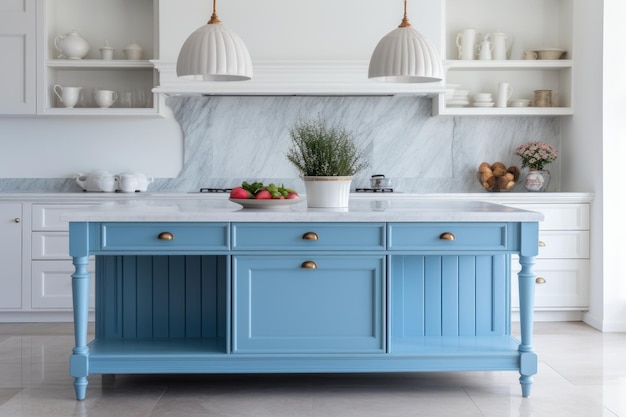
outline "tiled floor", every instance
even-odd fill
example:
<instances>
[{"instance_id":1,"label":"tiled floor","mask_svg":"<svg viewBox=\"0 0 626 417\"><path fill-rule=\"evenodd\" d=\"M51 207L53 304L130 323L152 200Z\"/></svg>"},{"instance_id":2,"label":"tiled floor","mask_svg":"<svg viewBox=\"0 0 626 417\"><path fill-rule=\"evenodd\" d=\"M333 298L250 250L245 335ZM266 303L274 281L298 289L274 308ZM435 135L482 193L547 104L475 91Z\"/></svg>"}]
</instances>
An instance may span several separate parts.
<instances>
[{"instance_id":1,"label":"tiled floor","mask_svg":"<svg viewBox=\"0 0 626 417\"><path fill-rule=\"evenodd\" d=\"M522 398L516 372L507 372L317 375L267 375L117 376L113 383L91 375L86 401L75 402L72 381L68 374L68 358L73 342L71 326L67 324L0 324L0 417L67 417L71 416L156 417L185 417L208 416L231 417L353 417L483 416L574 417L626 416L626 333L601 333L581 323L535 323L535 345L540 362L531 399Z\"/></svg>"}]
</instances>

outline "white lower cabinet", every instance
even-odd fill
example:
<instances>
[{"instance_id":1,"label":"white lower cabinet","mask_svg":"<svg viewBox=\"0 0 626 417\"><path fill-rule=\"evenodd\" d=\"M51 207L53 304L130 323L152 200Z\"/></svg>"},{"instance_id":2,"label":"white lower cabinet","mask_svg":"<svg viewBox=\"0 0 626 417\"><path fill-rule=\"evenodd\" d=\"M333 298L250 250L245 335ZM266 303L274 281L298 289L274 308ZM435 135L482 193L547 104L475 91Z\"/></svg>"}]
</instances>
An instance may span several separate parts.
<instances>
[{"instance_id":1,"label":"white lower cabinet","mask_svg":"<svg viewBox=\"0 0 626 417\"><path fill-rule=\"evenodd\" d=\"M557 312L561 319L580 319L582 312L587 311L589 306L590 256L590 203L551 203L533 204L507 203L507 205L529 210L542 212L546 219L539 224L539 250L534 269L536 276L535 311L546 313L536 315L537 320ZM513 308L518 308L516 300L518 292L517 277L520 268L516 259L512 260L512 298Z\"/></svg>"},{"instance_id":2,"label":"white lower cabinet","mask_svg":"<svg viewBox=\"0 0 626 417\"><path fill-rule=\"evenodd\" d=\"M0 310L7 309L18 309L22 308L22 219L22 203L0 203L0 232L2 237L0 241Z\"/></svg>"}]
</instances>

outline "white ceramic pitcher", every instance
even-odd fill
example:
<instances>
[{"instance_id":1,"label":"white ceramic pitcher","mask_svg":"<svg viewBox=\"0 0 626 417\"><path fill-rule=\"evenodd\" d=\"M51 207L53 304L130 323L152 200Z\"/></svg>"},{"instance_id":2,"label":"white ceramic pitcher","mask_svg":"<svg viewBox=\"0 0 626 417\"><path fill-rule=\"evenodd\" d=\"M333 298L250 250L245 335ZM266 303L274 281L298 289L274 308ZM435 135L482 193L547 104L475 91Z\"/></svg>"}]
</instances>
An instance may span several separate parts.
<instances>
[{"instance_id":1,"label":"white ceramic pitcher","mask_svg":"<svg viewBox=\"0 0 626 417\"><path fill-rule=\"evenodd\" d=\"M466 29L457 34L456 40L456 44L458 48L458 58L462 60L473 60L475 56L476 39L477 35L477 31L473 29Z\"/></svg>"},{"instance_id":2,"label":"white ceramic pitcher","mask_svg":"<svg viewBox=\"0 0 626 417\"><path fill-rule=\"evenodd\" d=\"M505 33L500 32L492 33L493 45L493 49L492 58L495 60L504 60L508 59L509 53L512 43L512 38Z\"/></svg>"}]
</instances>

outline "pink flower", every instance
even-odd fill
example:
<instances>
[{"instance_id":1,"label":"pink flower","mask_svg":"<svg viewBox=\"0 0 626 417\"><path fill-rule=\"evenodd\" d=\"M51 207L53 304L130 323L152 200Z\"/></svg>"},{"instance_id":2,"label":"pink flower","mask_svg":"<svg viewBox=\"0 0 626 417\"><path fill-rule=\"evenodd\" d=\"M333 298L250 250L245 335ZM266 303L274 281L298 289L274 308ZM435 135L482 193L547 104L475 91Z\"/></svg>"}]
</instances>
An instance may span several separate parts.
<instances>
[{"instance_id":1,"label":"pink flower","mask_svg":"<svg viewBox=\"0 0 626 417\"><path fill-rule=\"evenodd\" d=\"M515 154L521 157L522 163L522 167L527 167L533 170L543 170L544 166L556 160L558 154L556 148L549 144L541 142L533 141L531 142L527 142L519 146L515 150Z\"/></svg>"}]
</instances>

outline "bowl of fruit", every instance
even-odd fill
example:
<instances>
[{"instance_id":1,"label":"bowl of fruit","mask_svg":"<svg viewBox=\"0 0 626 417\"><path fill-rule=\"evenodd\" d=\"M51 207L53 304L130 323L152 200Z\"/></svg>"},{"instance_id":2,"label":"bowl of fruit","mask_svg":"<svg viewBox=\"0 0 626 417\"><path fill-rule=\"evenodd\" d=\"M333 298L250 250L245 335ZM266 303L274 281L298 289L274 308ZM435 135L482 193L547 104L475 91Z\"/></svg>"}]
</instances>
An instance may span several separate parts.
<instances>
[{"instance_id":1,"label":"bowl of fruit","mask_svg":"<svg viewBox=\"0 0 626 417\"><path fill-rule=\"evenodd\" d=\"M260 182L255 182L249 183L245 181L240 186L232 188L229 196L229 200L246 208L284 208L304 201L294 189L287 188L282 185L278 186L272 183L267 186Z\"/></svg>"}]
</instances>

